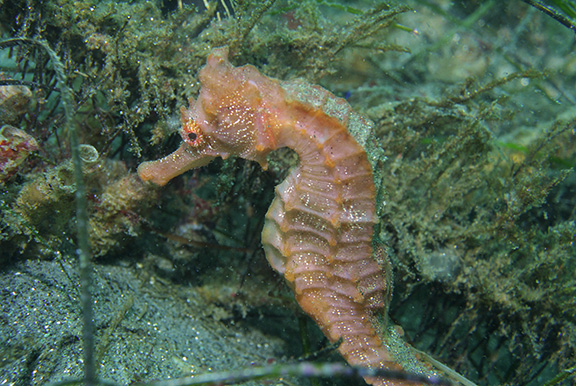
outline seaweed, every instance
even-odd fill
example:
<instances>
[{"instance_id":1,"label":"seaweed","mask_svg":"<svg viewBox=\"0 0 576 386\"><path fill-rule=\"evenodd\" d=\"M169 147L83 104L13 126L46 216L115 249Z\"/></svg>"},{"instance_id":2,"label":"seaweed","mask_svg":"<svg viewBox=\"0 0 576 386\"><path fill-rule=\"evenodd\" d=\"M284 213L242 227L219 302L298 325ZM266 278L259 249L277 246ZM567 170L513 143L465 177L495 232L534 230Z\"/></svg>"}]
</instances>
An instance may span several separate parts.
<instances>
[{"instance_id":1,"label":"seaweed","mask_svg":"<svg viewBox=\"0 0 576 386\"><path fill-rule=\"evenodd\" d=\"M519 72L464 93L450 93L436 101L417 99L373 109L370 116L377 121L388 160L384 166L383 179L387 193L382 235L403 278L401 291L409 298L420 293L419 287L434 287L440 283L444 293L455 293L454 309L459 315L452 321L444 321L446 334L435 339L445 342L440 346L430 345L431 351L440 353L453 344L461 345L459 353L470 350L469 360L473 361L472 349L460 334L476 330L482 335L498 336L502 339L497 349L486 347L480 351L497 351L500 360L510 361L519 373L516 378L499 378L498 382L527 382L522 373L531 371L519 364L531 357L535 361L554 355L565 367L571 364L559 358L571 358L574 352L572 299L574 286L572 274L574 250L571 240L575 232L572 206L561 212L543 214L546 199L557 203L568 200L564 190L574 169L574 119L555 121L536 135L531 145L519 152L513 147L504 148L494 140L486 119L495 117L493 102L471 115L466 108L495 84L502 84L527 74ZM554 154L561 144L570 144L565 167L558 168ZM491 380L499 373L481 360L475 366L481 375ZM421 331L431 328L430 321L421 319L419 327L411 327ZM402 138L393 138L398 126L409 128ZM505 321L505 325L498 325L495 320ZM507 353L503 344L511 345ZM562 267L560 274L553 267ZM478 311L484 307L489 313Z\"/></svg>"},{"instance_id":2,"label":"seaweed","mask_svg":"<svg viewBox=\"0 0 576 386\"><path fill-rule=\"evenodd\" d=\"M559 0L546 2L540 1L527 0L523 0L523 1L550 16L568 28L575 32L576 32L576 25L574 24L574 20L576 17L576 8L573 2L569 1ZM552 4L545 4L550 3Z\"/></svg>"}]
</instances>

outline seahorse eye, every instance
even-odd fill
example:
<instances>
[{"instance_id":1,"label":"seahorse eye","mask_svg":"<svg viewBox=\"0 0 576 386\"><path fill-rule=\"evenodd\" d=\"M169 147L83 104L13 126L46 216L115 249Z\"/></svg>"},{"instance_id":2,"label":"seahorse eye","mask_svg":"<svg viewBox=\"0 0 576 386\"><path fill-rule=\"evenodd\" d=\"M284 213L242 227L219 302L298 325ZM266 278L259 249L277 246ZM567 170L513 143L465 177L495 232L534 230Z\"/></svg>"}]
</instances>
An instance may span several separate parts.
<instances>
[{"instance_id":1,"label":"seahorse eye","mask_svg":"<svg viewBox=\"0 0 576 386\"><path fill-rule=\"evenodd\" d=\"M203 144L204 140L203 135L201 129L197 123L193 120L188 120L182 124L182 137L185 142L192 147L197 148Z\"/></svg>"}]
</instances>

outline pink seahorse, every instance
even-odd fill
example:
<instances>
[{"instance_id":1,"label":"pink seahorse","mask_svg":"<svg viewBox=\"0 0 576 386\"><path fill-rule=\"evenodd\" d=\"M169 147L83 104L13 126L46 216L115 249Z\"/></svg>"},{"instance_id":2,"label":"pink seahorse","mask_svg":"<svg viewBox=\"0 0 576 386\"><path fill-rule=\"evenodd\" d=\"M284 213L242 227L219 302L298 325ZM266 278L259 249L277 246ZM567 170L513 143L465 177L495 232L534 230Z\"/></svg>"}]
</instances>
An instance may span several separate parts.
<instances>
[{"instance_id":1,"label":"pink seahorse","mask_svg":"<svg viewBox=\"0 0 576 386\"><path fill-rule=\"evenodd\" d=\"M190 109L181 108L183 143L174 153L160 160L144 163L137 169L141 178L162 185L187 170L207 164L216 157L226 158L232 155L258 162L266 169L266 156L275 149L286 147L293 149L299 157L299 164L276 189L276 196L267 214L262 236L262 242L268 261L289 283L301 308L313 318L331 343L341 340L338 350L350 364L380 369L406 370L420 374L433 375L405 350L393 327L388 324L386 312L391 291L390 268L386 266L387 259L373 253L372 238L376 221L375 192L372 169L364 149L350 134L348 128L369 125L346 102L318 86L311 86L302 81L284 82L261 75L254 66L233 67L228 61L227 48L217 48L209 55L207 65L198 73L202 88L198 100L191 102ZM366 378L367 382L376 385L413 384L405 381L401 383L380 378Z\"/></svg>"}]
</instances>

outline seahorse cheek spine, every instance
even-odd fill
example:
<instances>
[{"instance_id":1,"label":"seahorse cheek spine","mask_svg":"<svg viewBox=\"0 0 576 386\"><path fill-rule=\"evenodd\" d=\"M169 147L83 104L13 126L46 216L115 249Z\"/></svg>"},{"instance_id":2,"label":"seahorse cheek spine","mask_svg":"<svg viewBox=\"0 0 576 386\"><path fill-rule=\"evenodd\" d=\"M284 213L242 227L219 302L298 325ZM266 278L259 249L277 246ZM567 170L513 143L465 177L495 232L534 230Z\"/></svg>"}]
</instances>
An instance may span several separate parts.
<instances>
[{"instance_id":1,"label":"seahorse cheek spine","mask_svg":"<svg viewBox=\"0 0 576 386\"><path fill-rule=\"evenodd\" d=\"M313 87L301 82L282 82L263 76L251 65L235 68L228 62L226 48L214 49L199 76L202 87L198 100L191 103L191 108L182 112L184 142L178 150L161 160L143 163L138 170L141 178L161 185L186 170L206 164L219 155L225 158L232 154L256 161L266 168L266 155L279 147L289 147L298 154L300 163L276 189L276 195L267 214L262 236L263 246L269 263L286 278L303 310L313 318L331 343L342 339L339 350L349 363L383 369L402 369L391 356L388 344L381 339L386 333L384 324L391 283L387 282L382 268L373 257L372 238L376 219L374 182L371 167L364 150L347 131L346 125L353 113L348 104L320 87ZM392 385L396 383L379 378L366 378L367 382L377 385ZM302 100L301 93L313 101Z\"/></svg>"}]
</instances>

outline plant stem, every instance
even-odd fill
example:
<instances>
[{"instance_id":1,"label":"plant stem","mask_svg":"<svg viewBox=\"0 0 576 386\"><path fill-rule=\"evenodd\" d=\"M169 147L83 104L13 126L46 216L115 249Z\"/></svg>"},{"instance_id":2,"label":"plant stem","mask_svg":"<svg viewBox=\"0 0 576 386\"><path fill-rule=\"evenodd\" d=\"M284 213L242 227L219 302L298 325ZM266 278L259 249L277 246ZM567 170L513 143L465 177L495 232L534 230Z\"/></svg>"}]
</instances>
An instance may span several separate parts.
<instances>
[{"instance_id":1,"label":"plant stem","mask_svg":"<svg viewBox=\"0 0 576 386\"><path fill-rule=\"evenodd\" d=\"M84 385L93 386L97 384L94 351L94 329L91 291L92 287L91 270L91 252L89 240L87 204L83 176L78 135L76 126L72 123L73 111L72 90L66 85L66 77L64 73L64 67L58 56L44 40L25 38L15 38L1 41L0 48L22 45L35 46L45 51L50 58L58 81L61 86L62 103L65 111L65 121L70 137L72 159L76 188L75 196L78 245L77 253L79 257L79 274L81 290L80 299L81 303L83 328L82 333L84 373Z\"/></svg>"}]
</instances>

